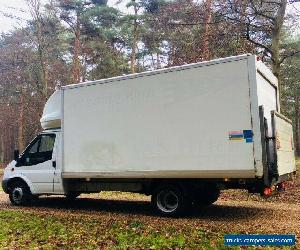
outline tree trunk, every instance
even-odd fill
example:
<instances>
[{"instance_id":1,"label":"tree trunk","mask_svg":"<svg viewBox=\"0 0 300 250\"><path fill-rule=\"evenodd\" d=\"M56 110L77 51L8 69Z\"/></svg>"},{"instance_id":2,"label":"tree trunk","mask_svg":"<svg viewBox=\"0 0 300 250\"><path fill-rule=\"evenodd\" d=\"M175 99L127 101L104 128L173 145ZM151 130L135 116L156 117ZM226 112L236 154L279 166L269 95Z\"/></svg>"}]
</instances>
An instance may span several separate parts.
<instances>
[{"instance_id":1,"label":"tree trunk","mask_svg":"<svg viewBox=\"0 0 300 250\"><path fill-rule=\"evenodd\" d=\"M210 33L209 26L211 22L211 18L212 16L211 14L212 0L206 0L205 5L206 13L205 11L205 16L204 33L203 51L203 60L209 60L210 58L209 40Z\"/></svg>"},{"instance_id":2,"label":"tree trunk","mask_svg":"<svg viewBox=\"0 0 300 250\"><path fill-rule=\"evenodd\" d=\"M136 71L136 55L138 34L137 35L138 25L137 19L138 9L136 5L134 5L134 13L133 30L133 39L131 49L132 49L131 58L131 73L135 73ZM135 3L135 0L133 0L131 1Z\"/></svg>"},{"instance_id":3,"label":"tree trunk","mask_svg":"<svg viewBox=\"0 0 300 250\"><path fill-rule=\"evenodd\" d=\"M295 106L296 116L295 133L295 145L296 153L299 157L300 155L300 98L298 95L296 98Z\"/></svg>"},{"instance_id":4,"label":"tree trunk","mask_svg":"<svg viewBox=\"0 0 300 250\"><path fill-rule=\"evenodd\" d=\"M0 166L3 162L4 163L5 150L4 137L5 131L5 127L2 134L1 132L0 139Z\"/></svg>"},{"instance_id":5,"label":"tree trunk","mask_svg":"<svg viewBox=\"0 0 300 250\"><path fill-rule=\"evenodd\" d=\"M272 43L271 47L272 55L272 69L273 73L278 79L279 94L281 97L282 84L280 72L281 68L280 55L280 41L282 29L284 21L285 11L286 13L287 0L281 0L279 8L274 18L273 22L274 24L272 30Z\"/></svg>"},{"instance_id":6,"label":"tree trunk","mask_svg":"<svg viewBox=\"0 0 300 250\"><path fill-rule=\"evenodd\" d=\"M42 18L41 11L40 6L41 8L41 1L39 0L27 0L28 5L30 9L31 14L36 24L36 31L37 29L36 37L38 52L38 58L41 69L40 72L40 76L42 84L42 88L41 91L43 95L43 98L46 99L48 95L48 83L49 79L48 66L48 62L47 58L46 53L45 43L43 35Z\"/></svg>"},{"instance_id":7,"label":"tree trunk","mask_svg":"<svg viewBox=\"0 0 300 250\"><path fill-rule=\"evenodd\" d=\"M79 59L81 46L80 38L81 34L80 29L80 19L78 11L77 13L76 25L75 32L74 50L73 61L73 67L72 71L73 77L73 82L76 83L80 82L80 57Z\"/></svg>"},{"instance_id":8,"label":"tree trunk","mask_svg":"<svg viewBox=\"0 0 300 250\"><path fill-rule=\"evenodd\" d=\"M44 43L42 35L42 29L41 20L37 19L37 33L38 49L39 59L42 71L41 72L41 80L43 85L43 89L42 91L45 99L47 98L48 92L48 75L47 60L45 54L44 47Z\"/></svg>"},{"instance_id":9,"label":"tree trunk","mask_svg":"<svg viewBox=\"0 0 300 250\"><path fill-rule=\"evenodd\" d=\"M24 148L25 143L24 132L24 124L25 126L24 117L24 106L25 108L24 101L24 94L23 90L21 91L20 104L19 118L18 135L18 148L20 152L22 152Z\"/></svg>"},{"instance_id":10,"label":"tree trunk","mask_svg":"<svg viewBox=\"0 0 300 250\"><path fill-rule=\"evenodd\" d=\"M156 53L157 61L157 69L160 69L161 68L161 64L160 57L159 53Z\"/></svg>"},{"instance_id":11,"label":"tree trunk","mask_svg":"<svg viewBox=\"0 0 300 250\"><path fill-rule=\"evenodd\" d=\"M82 52L83 56L83 58L82 67L81 65L82 70L81 75L83 83L84 82L86 81L87 69L87 55L83 53Z\"/></svg>"}]
</instances>

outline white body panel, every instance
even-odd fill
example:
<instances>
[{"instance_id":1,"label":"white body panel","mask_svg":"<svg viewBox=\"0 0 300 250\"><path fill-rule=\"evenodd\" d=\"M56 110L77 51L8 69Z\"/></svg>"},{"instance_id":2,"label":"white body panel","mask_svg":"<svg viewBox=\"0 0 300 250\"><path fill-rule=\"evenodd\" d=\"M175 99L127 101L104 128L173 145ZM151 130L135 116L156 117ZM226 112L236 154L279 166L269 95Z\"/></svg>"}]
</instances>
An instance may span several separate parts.
<instances>
[{"instance_id":1,"label":"white body panel","mask_svg":"<svg viewBox=\"0 0 300 250\"><path fill-rule=\"evenodd\" d=\"M62 106L61 99L61 94L59 91L55 91L50 97L45 105L42 118L40 119L41 125L43 129L58 128L62 127L61 126L61 104Z\"/></svg>"},{"instance_id":2,"label":"white body panel","mask_svg":"<svg viewBox=\"0 0 300 250\"><path fill-rule=\"evenodd\" d=\"M14 171L15 169L16 161L14 160L8 164L4 171L3 178L3 180L7 180L15 178L20 178L25 181L30 189L31 193L36 194L40 192L43 188L38 185L33 184L31 180L26 176L23 173L23 169L20 168L15 171Z\"/></svg>"},{"instance_id":3,"label":"white body panel","mask_svg":"<svg viewBox=\"0 0 300 250\"><path fill-rule=\"evenodd\" d=\"M16 167L16 161L12 161L5 169L3 179L8 179L19 178L25 181L30 189L32 194L50 194L54 193L53 189L53 185L54 169L52 166L51 161L48 161L40 164L29 166L20 167Z\"/></svg>"},{"instance_id":4,"label":"white body panel","mask_svg":"<svg viewBox=\"0 0 300 250\"><path fill-rule=\"evenodd\" d=\"M244 177L255 177L254 154L254 147L252 142L228 140L230 131L253 130L251 122L251 107L249 95L250 89L248 61L256 57L243 56L229 60L189 65L155 73L143 74L114 80L110 83L100 84L96 82L71 86L63 88L63 122L64 144L64 166L63 173L65 177L75 176L120 177Z\"/></svg>"}]
</instances>

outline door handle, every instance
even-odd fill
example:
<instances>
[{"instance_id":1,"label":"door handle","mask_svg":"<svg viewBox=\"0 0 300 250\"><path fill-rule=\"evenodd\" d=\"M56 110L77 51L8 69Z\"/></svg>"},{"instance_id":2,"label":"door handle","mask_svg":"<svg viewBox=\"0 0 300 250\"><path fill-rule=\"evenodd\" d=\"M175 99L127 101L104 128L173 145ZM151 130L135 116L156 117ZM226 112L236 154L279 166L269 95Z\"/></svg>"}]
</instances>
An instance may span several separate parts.
<instances>
[{"instance_id":1,"label":"door handle","mask_svg":"<svg viewBox=\"0 0 300 250\"><path fill-rule=\"evenodd\" d=\"M53 168L56 168L56 161L52 161L52 164Z\"/></svg>"}]
</instances>

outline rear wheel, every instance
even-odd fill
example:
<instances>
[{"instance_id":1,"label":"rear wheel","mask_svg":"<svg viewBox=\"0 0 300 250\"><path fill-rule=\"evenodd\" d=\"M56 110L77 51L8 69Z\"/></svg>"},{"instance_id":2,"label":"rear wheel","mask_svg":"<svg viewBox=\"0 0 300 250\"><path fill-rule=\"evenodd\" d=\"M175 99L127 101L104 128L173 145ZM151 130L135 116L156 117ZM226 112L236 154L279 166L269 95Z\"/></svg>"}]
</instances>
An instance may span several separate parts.
<instances>
[{"instance_id":1,"label":"rear wheel","mask_svg":"<svg viewBox=\"0 0 300 250\"><path fill-rule=\"evenodd\" d=\"M66 199L70 200L74 200L82 193L78 192L72 191L70 192L69 192L65 195L66 197Z\"/></svg>"},{"instance_id":2,"label":"rear wheel","mask_svg":"<svg viewBox=\"0 0 300 250\"><path fill-rule=\"evenodd\" d=\"M9 198L12 204L17 206L28 205L30 202L32 198L32 195L29 188L25 183L20 181L17 181L13 183L12 183L10 188L9 186Z\"/></svg>"},{"instance_id":3,"label":"rear wheel","mask_svg":"<svg viewBox=\"0 0 300 250\"><path fill-rule=\"evenodd\" d=\"M187 199L184 195L183 191L178 187L177 186L172 184L167 184L169 185L162 185L157 188L152 195L151 201L153 206L160 215L167 216L177 216L183 213L185 210L187 206Z\"/></svg>"}]
</instances>

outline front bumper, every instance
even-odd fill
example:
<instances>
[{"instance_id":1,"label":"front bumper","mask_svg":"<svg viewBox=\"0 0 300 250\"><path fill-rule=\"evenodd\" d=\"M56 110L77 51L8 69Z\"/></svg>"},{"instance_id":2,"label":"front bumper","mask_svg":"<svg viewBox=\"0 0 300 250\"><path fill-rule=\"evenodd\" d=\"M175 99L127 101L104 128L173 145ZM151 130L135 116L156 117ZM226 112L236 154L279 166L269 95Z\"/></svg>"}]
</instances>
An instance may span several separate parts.
<instances>
[{"instance_id":1,"label":"front bumper","mask_svg":"<svg viewBox=\"0 0 300 250\"><path fill-rule=\"evenodd\" d=\"M3 179L2 182L2 188L5 193L8 193L8 179Z\"/></svg>"}]
</instances>

